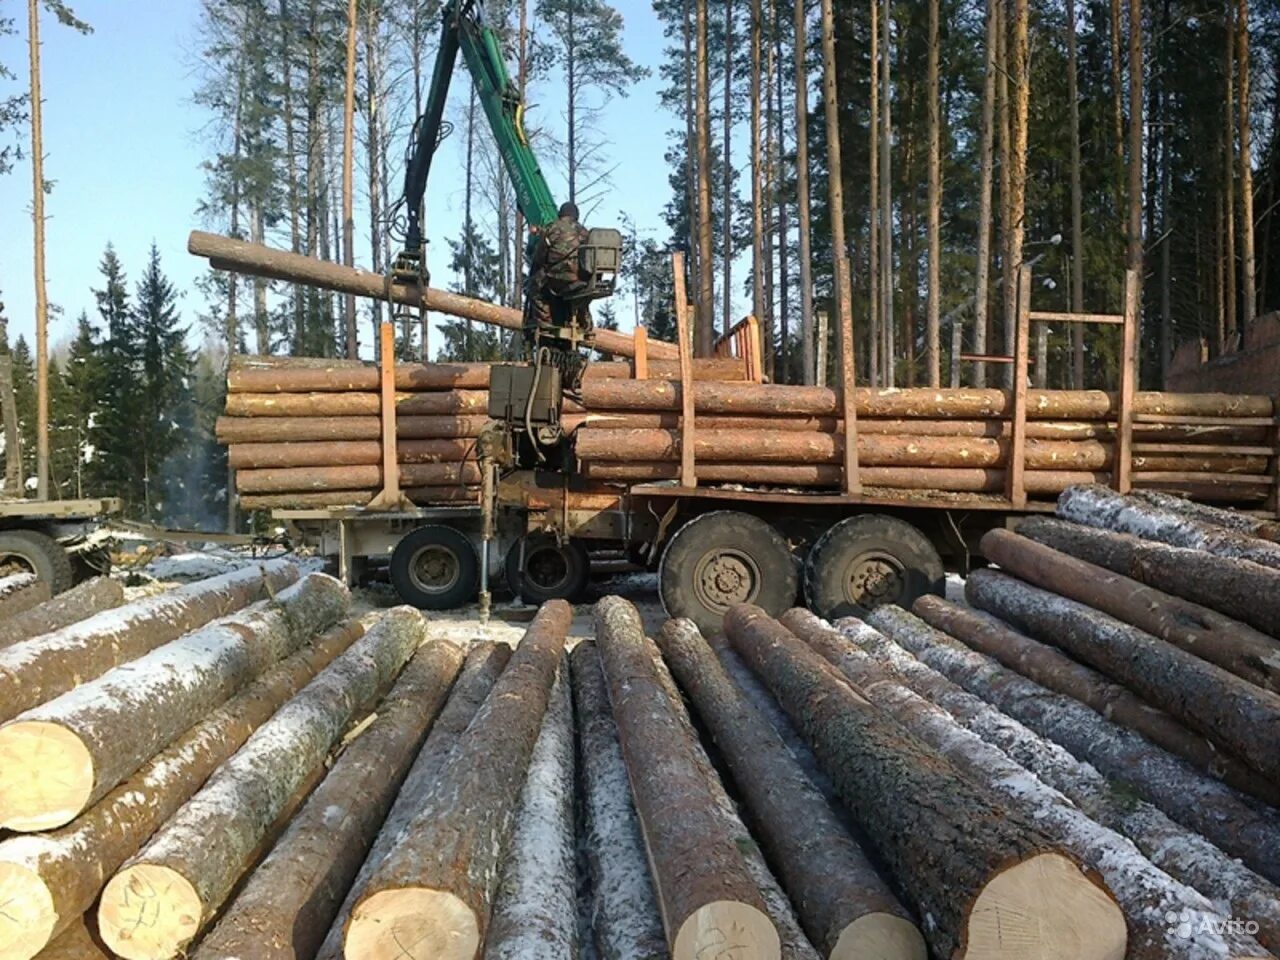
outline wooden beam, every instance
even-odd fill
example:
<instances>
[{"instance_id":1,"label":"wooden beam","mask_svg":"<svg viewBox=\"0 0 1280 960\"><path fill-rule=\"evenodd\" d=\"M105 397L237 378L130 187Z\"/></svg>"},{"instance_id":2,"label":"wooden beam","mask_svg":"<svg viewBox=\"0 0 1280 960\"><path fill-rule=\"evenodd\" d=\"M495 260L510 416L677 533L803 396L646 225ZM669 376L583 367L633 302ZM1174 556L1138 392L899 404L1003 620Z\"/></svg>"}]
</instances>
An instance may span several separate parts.
<instances>
[{"instance_id":1,"label":"wooden beam","mask_svg":"<svg viewBox=\"0 0 1280 960\"><path fill-rule=\"evenodd\" d=\"M689 314L684 269L684 253L677 251L672 256L679 355L682 405L681 431L681 485L687 488L693 488L697 486L694 450L694 438L696 426L695 401L692 372L692 348L689 325Z\"/></svg>"},{"instance_id":2,"label":"wooden beam","mask_svg":"<svg viewBox=\"0 0 1280 960\"><path fill-rule=\"evenodd\" d=\"M1030 320L1031 270L1024 266L1019 269L1017 280L1015 357L1014 369L1012 434L1008 466L1006 474L1007 485L1006 494L1013 505L1019 509L1027 504L1027 493L1024 482L1026 435L1028 356Z\"/></svg>"},{"instance_id":3,"label":"wooden beam","mask_svg":"<svg viewBox=\"0 0 1280 960\"><path fill-rule=\"evenodd\" d=\"M1141 290L1140 278L1136 269L1126 270L1124 311L1125 321L1122 330L1122 341L1117 443L1114 478L1114 484L1119 493L1128 493L1132 488L1132 460L1134 412L1133 408L1138 374L1137 335Z\"/></svg>"},{"instance_id":4,"label":"wooden beam","mask_svg":"<svg viewBox=\"0 0 1280 960\"><path fill-rule=\"evenodd\" d=\"M1124 314L1110 314L1078 313L1059 311L1033 311L1030 316L1031 322L1056 322L1122 325L1125 321Z\"/></svg>"}]
</instances>

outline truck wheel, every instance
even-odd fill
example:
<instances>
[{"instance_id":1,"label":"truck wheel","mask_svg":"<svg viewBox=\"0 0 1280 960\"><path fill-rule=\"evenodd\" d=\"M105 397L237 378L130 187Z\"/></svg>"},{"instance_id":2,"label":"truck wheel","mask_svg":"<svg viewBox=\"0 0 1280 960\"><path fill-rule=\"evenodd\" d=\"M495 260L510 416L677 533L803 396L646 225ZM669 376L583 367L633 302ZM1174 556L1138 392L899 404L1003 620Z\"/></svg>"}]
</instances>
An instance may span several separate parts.
<instances>
[{"instance_id":1,"label":"truck wheel","mask_svg":"<svg viewBox=\"0 0 1280 960\"><path fill-rule=\"evenodd\" d=\"M716 511L700 515L679 529L667 545L659 566L659 592L667 616L691 618L708 637L722 632L723 615L734 605L744 603L756 604L772 615L779 615L795 603L799 577L787 542L771 525L752 515L733 511Z\"/></svg>"},{"instance_id":2,"label":"truck wheel","mask_svg":"<svg viewBox=\"0 0 1280 960\"><path fill-rule=\"evenodd\" d=\"M0 568L15 562L27 568L41 580L48 584L51 594L55 596L69 589L75 583L70 558L62 546L51 537L33 530L15 529L0 532Z\"/></svg>"},{"instance_id":3,"label":"truck wheel","mask_svg":"<svg viewBox=\"0 0 1280 960\"><path fill-rule=\"evenodd\" d=\"M392 583L403 600L421 609L442 610L463 606L476 598L479 586L479 562L475 548L467 536L452 528L441 525L428 525L414 530L399 541L392 554L389 570Z\"/></svg>"},{"instance_id":4,"label":"truck wheel","mask_svg":"<svg viewBox=\"0 0 1280 960\"><path fill-rule=\"evenodd\" d=\"M553 599L577 600L589 583L590 561L586 550L579 541L570 540L562 545L552 535L533 535L516 542L507 555L505 563L507 580L512 590L528 603L540 604ZM523 545L524 571L520 569Z\"/></svg>"},{"instance_id":5,"label":"truck wheel","mask_svg":"<svg viewBox=\"0 0 1280 960\"><path fill-rule=\"evenodd\" d=\"M895 604L909 609L915 600L926 594L944 592L944 569L938 553L931 543L916 527L895 518L881 515L860 515L845 519L829 529L811 548L805 566L805 592L810 607L823 618L853 615L882 605Z\"/></svg>"}]
</instances>

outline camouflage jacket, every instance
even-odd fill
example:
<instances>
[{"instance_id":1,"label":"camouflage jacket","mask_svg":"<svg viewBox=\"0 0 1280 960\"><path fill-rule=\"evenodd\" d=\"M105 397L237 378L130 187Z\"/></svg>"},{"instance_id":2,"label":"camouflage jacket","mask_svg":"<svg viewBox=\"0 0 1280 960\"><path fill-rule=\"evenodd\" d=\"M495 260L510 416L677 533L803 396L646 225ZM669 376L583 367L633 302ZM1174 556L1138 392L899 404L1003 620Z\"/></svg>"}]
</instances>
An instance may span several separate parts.
<instances>
[{"instance_id":1,"label":"camouflage jacket","mask_svg":"<svg viewBox=\"0 0 1280 960\"><path fill-rule=\"evenodd\" d=\"M582 225L571 219L559 218L545 229L535 252L534 269L541 272L545 280L563 284L574 283L581 279L578 256L581 244L587 239L587 231Z\"/></svg>"}]
</instances>

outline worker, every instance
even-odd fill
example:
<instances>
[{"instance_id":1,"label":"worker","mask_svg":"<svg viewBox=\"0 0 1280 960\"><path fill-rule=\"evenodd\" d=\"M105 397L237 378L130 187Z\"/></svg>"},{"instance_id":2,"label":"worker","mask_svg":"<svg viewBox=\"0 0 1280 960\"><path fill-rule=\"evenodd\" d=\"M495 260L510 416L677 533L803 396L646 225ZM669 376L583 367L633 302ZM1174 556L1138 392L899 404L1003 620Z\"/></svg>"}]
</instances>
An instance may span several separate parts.
<instances>
[{"instance_id":1,"label":"worker","mask_svg":"<svg viewBox=\"0 0 1280 960\"><path fill-rule=\"evenodd\" d=\"M584 331L590 327L590 316L586 300L578 296L586 290L588 279L582 275L579 255L581 246L588 240L588 232L579 221L579 210L574 202L566 202L559 207L558 218L540 232L534 248L529 279L529 289L534 321L537 325L565 327L577 325Z\"/></svg>"}]
</instances>

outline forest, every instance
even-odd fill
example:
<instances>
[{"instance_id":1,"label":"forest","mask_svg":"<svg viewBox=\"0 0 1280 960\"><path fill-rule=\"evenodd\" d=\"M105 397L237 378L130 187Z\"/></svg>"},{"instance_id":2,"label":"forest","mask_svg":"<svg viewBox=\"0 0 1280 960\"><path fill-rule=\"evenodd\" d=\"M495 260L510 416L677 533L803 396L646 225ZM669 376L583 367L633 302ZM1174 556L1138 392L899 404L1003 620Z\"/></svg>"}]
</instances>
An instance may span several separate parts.
<instances>
[{"instance_id":1,"label":"forest","mask_svg":"<svg viewBox=\"0 0 1280 960\"><path fill-rule=\"evenodd\" d=\"M656 338L675 339L670 251L686 250L700 352L748 311L763 322L769 376L782 383L834 379L838 312L852 312L859 382L883 386L1002 383L1009 366L953 359L955 343L968 355L1009 354L1012 278L1028 265L1036 310L1119 311L1127 267L1140 276L1142 387L1160 388L1177 345L1202 337L1211 356L1232 348L1250 321L1280 300L1280 234L1272 244L1280 167L1280 7L1272 0L799 0L662 0L623 9L599 0L488 0L485 18L498 31L519 90L540 108L526 120L540 158L588 215L608 192L626 194L601 117L626 105L631 87L651 73L660 81L661 156L671 186L660 224L617 223L627 240L622 294L596 312L601 326L645 324ZM430 84L441 10L440 0L205 0L194 46L200 62L192 97L209 120L204 195L193 199L193 226L386 273L397 251L404 154ZM35 368L49 363L52 495L120 494L133 514L183 524L216 523L225 512L225 467L210 435L230 354L370 355L387 307L211 271L181 313L158 253L128 268L108 245L91 283L97 310L77 317L70 346L46 356L21 337L10 344L0 312L0 351L11 352L23 434L22 476L33 475ZM464 72L458 70L449 115L462 160L462 226L455 236L433 237L459 293L519 307L527 227ZM1115 387L1119 346L1111 329L1041 325L1032 370L1037 386ZM456 320L429 326L398 315L401 354L439 359L497 359L519 349L493 332ZM0 171L22 152L40 154L27 63L0 63L7 98L0 97ZM30 0L24 17L0 2L0 32L93 29L62 1ZM642 16L660 21L666 44L655 63L634 58L628 33ZM40 203L34 203L36 246L42 246Z\"/></svg>"}]
</instances>

